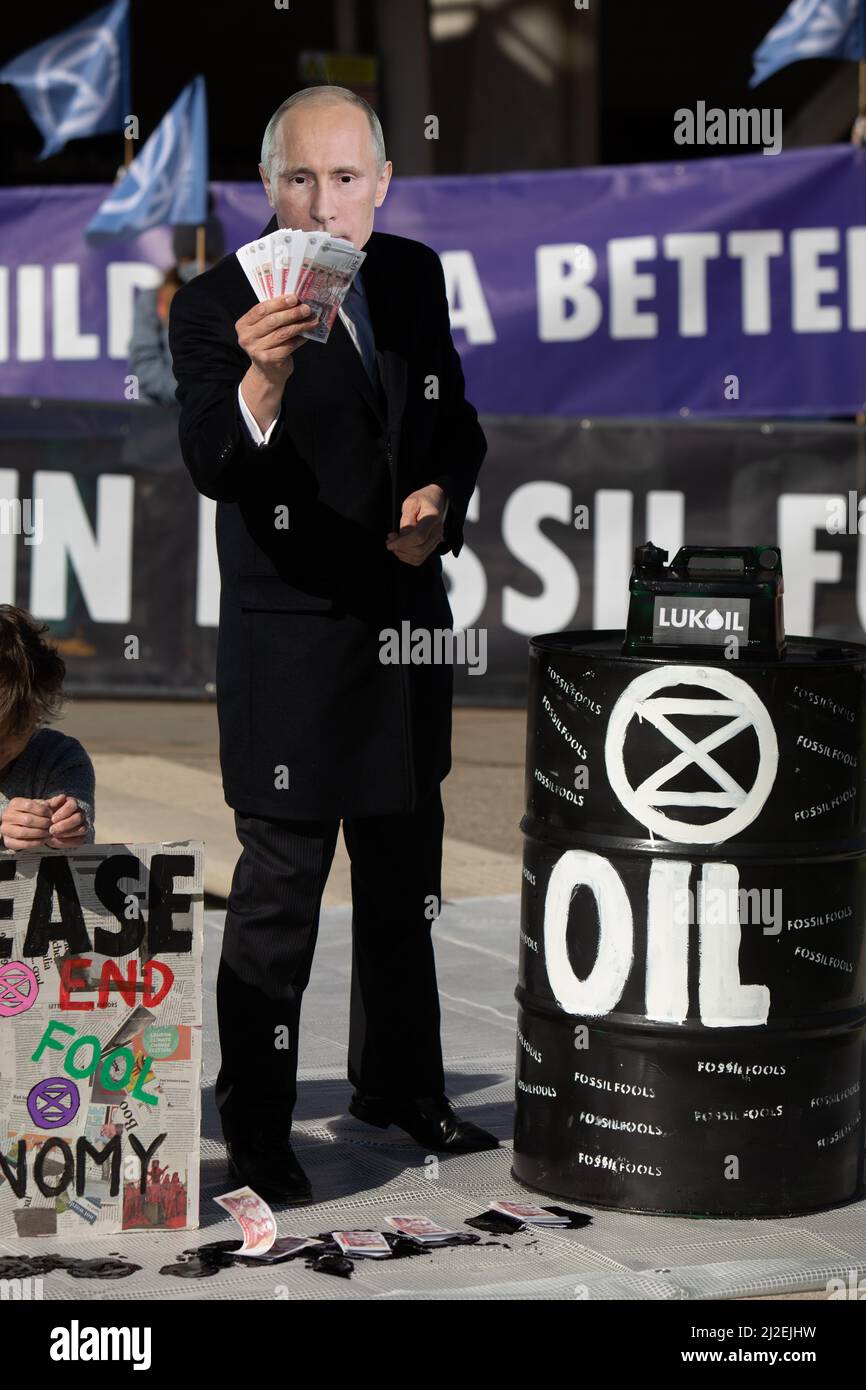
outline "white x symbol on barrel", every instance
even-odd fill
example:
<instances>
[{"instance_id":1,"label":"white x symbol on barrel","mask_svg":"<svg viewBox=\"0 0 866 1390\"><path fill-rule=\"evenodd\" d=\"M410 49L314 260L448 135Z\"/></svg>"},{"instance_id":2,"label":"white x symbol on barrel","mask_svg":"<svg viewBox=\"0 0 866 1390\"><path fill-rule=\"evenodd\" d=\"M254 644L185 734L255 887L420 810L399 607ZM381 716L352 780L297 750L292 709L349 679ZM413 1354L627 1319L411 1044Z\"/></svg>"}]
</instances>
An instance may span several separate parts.
<instances>
[{"instance_id":1,"label":"white x symbol on barrel","mask_svg":"<svg viewBox=\"0 0 866 1390\"><path fill-rule=\"evenodd\" d=\"M740 832L757 817L773 787L778 764L778 747L774 727L764 704L751 686L728 671L697 666L673 665L653 669L637 677L622 693L612 711L605 742L605 760L610 785L624 807L644 826L669 840L686 843L718 843ZM634 717L651 724L680 752L636 786L632 786L623 761L627 729ZM710 754L747 729L753 729L758 741L759 759L753 785L747 791ZM680 715L723 717L728 721L699 741L693 740L673 723L669 716ZM702 769L719 790L667 791L660 790L691 764ZM677 820L662 813L660 806L718 807L729 813L703 825ZM657 696L657 691L685 685L709 690L709 697Z\"/></svg>"}]
</instances>

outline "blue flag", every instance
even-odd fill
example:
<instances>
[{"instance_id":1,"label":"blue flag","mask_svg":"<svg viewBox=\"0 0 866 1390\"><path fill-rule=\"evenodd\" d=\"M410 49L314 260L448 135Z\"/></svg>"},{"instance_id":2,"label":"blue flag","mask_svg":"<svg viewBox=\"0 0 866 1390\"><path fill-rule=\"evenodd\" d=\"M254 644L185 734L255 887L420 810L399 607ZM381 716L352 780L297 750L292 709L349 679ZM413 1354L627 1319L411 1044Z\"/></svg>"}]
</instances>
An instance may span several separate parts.
<instances>
[{"instance_id":1,"label":"blue flag","mask_svg":"<svg viewBox=\"0 0 866 1390\"><path fill-rule=\"evenodd\" d=\"M203 224L206 218L208 154L205 79L199 75L183 91L134 159L125 175L111 190L86 229L86 236L96 241L136 235L153 226L165 224Z\"/></svg>"},{"instance_id":2,"label":"blue flag","mask_svg":"<svg viewBox=\"0 0 866 1390\"><path fill-rule=\"evenodd\" d=\"M26 51L0 69L0 82L14 85L45 141L40 160L56 153L70 140L121 129L130 106L129 0L115 0L114 4L99 11L60 34Z\"/></svg>"},{"instance_id":3,"label":"blue flag","mask_svg":"<svg viewBox=\"0 0 866 1390\"><path fill-rule=\"evenodd\" d=\"M780 68L799 60L820 57L857 61L866 58L866 0L793 0L774 27L768 33L753 54L754 70L749 86L754 87Z\"/></svg>"}]
</instances>

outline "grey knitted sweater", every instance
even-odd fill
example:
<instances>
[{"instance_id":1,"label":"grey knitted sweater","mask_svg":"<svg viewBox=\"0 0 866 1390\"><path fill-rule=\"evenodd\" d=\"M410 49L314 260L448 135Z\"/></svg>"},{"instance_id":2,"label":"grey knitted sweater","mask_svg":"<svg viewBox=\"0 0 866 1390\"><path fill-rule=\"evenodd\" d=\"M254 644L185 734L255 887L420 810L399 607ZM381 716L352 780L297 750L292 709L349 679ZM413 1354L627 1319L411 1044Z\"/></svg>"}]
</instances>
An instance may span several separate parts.
<instances>
[{"instance_id":1,"label":"grey knitted sweater","mask_svg":"<svg viewBox=\"0 0 866 1390\"><path fill-rule=\"evenodd\" d=\"M95 775L91 760L83 746L78 740L53 728L43 727L35 732L23 750L0 776L0 818L12 799L17 797L46 798L62 793L74 798L87 819L87 834L83 843L94 843ZM6 847L0 835L0 848Z\"/></svg>"}]
</instances>

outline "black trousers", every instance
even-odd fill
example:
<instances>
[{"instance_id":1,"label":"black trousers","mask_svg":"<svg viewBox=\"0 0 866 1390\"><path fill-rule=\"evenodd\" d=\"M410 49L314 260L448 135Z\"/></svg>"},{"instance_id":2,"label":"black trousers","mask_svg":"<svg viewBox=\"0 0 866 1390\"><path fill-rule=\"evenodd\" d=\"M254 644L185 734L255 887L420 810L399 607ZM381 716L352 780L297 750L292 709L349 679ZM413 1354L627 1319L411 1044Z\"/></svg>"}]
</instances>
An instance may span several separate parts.
<instances>
[{"instance_id":1,"label":"black trousers","mask_svg":"<svg viewBox=\"0 0 866 1390\"><path fill-rule=\"evenodd\" d=\"M295 821L234 814L242 852L235 869L227 909L217 989L221 1066L214 1091L225 1134L250 1125L288 1134L295 1102L301 1001L310 975L318 930L321 900L336 846L340 820ZM441 902L441 862L444 816L439 788L415 813L344 819L343 832L351 862L352 912L352 966L348 1078L357 1089L369 1094L392 1097L423 1097L444 1092L439 1003L431 930Z\"/></svg>"}]
</instances>

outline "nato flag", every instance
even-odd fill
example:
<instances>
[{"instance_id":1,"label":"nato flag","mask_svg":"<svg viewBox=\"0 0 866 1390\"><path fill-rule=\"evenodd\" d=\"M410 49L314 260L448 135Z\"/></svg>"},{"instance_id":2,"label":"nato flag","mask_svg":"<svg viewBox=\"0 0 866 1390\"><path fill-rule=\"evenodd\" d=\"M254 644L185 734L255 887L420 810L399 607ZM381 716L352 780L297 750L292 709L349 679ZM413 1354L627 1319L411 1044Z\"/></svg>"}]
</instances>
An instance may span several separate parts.
<instances>
[{"instance_id":1,"label":"nato flag","mask_svg":"<svg viewBox=\"0 0 866 1390\"><path fill-rule=\"evenodd\" d=\"M754 87L780 68L802 59L823 57L857 61L866 58L866 0L793 0L776 24L765 37L753 54L754 70L749 86Z\"/></svg>"},{"instance_id":2,"label":"nato flag","mask_svg":"<svg viewBox=\"0 0 866 1390\"><path fill-rule=\"evenodd\" d=\"M208 154L205 79L198 75L184 90L140 150L124 176L111 190L86 229L86 236L93 241L106 241L138 234L153 226L165 224L203 224L206 218Z\"/></svg>"},{"instance_id":3,"label":"nato flag","mask_svg":"<svg viewBox=\"0 0 866 1390\"><path fill-rule=\"evenodd\" d=\"M117 0L111 5L57 35L26 51L0 69L0 82L14 85L45 141L40 160L59 152L69 140L122 129L130 104L129 0Z\"/></svg>"}]
</instances>

